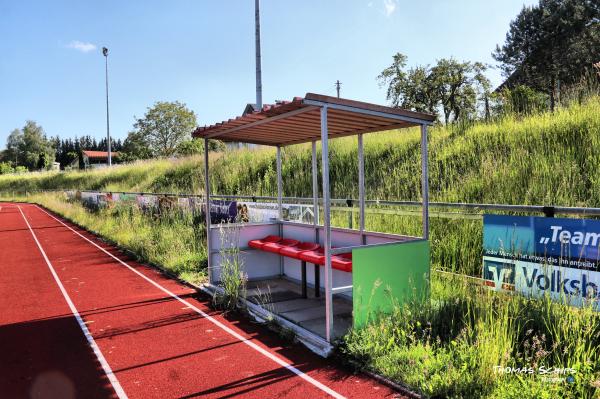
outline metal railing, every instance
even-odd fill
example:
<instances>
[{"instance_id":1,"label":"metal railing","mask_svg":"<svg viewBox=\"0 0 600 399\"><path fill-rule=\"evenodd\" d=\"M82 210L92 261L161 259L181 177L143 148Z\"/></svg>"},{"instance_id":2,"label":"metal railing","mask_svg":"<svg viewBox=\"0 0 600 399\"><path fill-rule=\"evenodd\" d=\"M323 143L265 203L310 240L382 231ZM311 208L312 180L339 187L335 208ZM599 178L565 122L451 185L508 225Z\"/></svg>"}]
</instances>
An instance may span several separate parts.
<instances>
[{"instance_id":1,"label":"metal railing","mask_svg":"<svg viewBox=\"0 0 600 399\"><path fill-rule=\"evenodd\" d=\"M552 218L555 214L570 214L581 215L600 216L600 207L575 207L548 205L523 205L476 203L442 202L429 202L430 207L439 208L447 208L459 210L470 211L476 213L480 213L484 211L496 211L530 213L540 213ZM172 197L199 198L205 198L201 195L185 193L163 193L141 192L108 191L92 190L60 189L49 189L47 190L13 191L0 191L0 196L9 193L14 196L15 193L27 195L31 193L42 192L56 192L77 191L90 193L94 192L107 193L137 195L168 196ZM243 200L255 202L277 202L277 196L222 195L211 195L211 199L234 200ZM367 205L386 206L419 207L423 205L418 201L406 201L378 200L365 200ZM331 199L331 204L344 205L348 208L353 208L354 204L358 204L358 199L349 198L347 199ZM314 198L302 197L283 197L282 200L288 203L305 203L312 204ZM319 199L318 203L323 204L322 199Z\"/></svg>"}]
</instances>

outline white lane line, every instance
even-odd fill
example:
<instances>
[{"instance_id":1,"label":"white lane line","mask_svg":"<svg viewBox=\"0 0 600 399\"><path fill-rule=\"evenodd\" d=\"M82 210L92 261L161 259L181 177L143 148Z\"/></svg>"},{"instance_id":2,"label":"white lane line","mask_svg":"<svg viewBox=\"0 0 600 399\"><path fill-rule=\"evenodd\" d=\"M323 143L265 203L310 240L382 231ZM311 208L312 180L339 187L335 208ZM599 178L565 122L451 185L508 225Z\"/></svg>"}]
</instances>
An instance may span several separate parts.
<instances>
[{"instance_id":1,"label":"white lane line","mask_svg":"<svg viewBox=\"0 0 600 399\"><path fill-rule=\"evenodd\" d=\"M71 311L75 317L89 344L92 348L106 375L113 387L117 395L121 399L127 399L127 396L119 382L99 348L72 301L65 289L56 272L29 223L20 206L17 206L30 231L44 259L63 295Z\"/></svg>"},{"instance_id":2,"label":"white lane line","mask_svg":"<svg viewBox=\"0 0 600 399\"><path fill-rule=\"evenodd\" d=\"M58 219L40 207L36 205L37 208L88 242L120 263L127 268L153 285L160 290L179 301L234 337L271 360L290 371L319 389L337 399L345 399L345 397L327 386L304 373L284 360L256 344L209 315L189 302L181 298L143 274L125 262L115 256L106 250Z\"/></svg>"}]
</instances>

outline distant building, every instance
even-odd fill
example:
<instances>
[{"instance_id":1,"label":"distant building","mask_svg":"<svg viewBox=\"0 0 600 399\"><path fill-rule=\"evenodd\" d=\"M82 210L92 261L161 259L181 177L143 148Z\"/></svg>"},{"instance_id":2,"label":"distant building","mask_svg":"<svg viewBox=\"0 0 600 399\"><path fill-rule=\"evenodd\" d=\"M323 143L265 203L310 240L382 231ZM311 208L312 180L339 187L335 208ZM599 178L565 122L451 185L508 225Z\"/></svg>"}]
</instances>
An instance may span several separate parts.
<instances>
[{"instance_id":1,"label":"distant building","mask_svg":"<svg viewBox=\"0 0 600 399\"><path fill-rule=\"evenodd\" d=\"M244 109L242 116L246 116L248 114L256 112L259 112L260 110L257 106L257 105L252 103L248 103Z\"/></svg>"},{"instance_id":2,"label":"distant building","mask_svg":"<svg viewBox=\"0 0 600 399\"><path fill-rule=\"evenodd\" d=\"M82 156L84 169L95 168L100 168L108 166L108 152L102 151L94 151L82 150ZM119 152L111 152L112 163L117 163L120 156Z\"/></svg>"},{"instance_id":3,"label":"distant building","mask_svg":"<svg viewBox=\"0 0 600 399\"><path fill-rule=\"evenodd\" d=\"M246 143L233 142L229 142L225 144L227 148L232 150L244 148L253 149L258 148L258 145L254 144ZM248 103L245 107L242 116L245 116L260 111L256 104L252 103Z\"/></svg>"}]
</instances>

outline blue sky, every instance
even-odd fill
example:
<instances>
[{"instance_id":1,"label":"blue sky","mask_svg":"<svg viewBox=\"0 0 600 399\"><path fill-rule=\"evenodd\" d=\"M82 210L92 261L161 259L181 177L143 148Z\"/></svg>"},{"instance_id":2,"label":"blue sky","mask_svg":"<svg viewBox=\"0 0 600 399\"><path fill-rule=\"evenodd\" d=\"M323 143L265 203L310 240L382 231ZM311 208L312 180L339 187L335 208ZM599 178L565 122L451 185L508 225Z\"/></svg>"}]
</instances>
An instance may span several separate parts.
<instances>
[{"instance_id":1,"label":"blue sky","mask_svg":"<svg viewBox=\"0 0 600 399\"><path fill-rule=\"evenodd\" d=\"M182 101L197 114L199 125L211 124L240 114L246 103L255 101L254 32L254 0L206 1L193 0L153 1L30 1L0 0L0 149L4 147L8 134L31 118L41 124L48 135L66 137L88 134L101 138L105 133L104 62L101 46L110 48L109 65L111 132L114 137L124 138L134 122L134 116L140 116L156 101ZM261 0L263 78L263 99L265 103L313 92L335 95L334 81L342 81L342 97L385 104L385 89L379 87L375 77L391 63L392 55L398 52L406 53L410 65L432 63L439 58L453 56L460 60L494 62L490 55L497 43L502 43L510 22L524 5L538 2L529 0L433 0L416 2L412 0ZM501 82L500 71L488 72L493 84Z\"/></svg>"}]
</instances>

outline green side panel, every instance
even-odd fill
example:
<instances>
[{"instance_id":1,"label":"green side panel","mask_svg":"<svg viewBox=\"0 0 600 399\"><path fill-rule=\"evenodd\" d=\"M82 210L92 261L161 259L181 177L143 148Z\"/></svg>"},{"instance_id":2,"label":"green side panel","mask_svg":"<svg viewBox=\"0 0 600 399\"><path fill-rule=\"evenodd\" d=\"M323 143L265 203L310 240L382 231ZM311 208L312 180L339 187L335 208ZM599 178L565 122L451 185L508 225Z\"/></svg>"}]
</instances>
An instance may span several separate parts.
<instances>
[{"instance_id":1,"label":"green side panel","mask_svg":"<svg viewBox=\"0 0 600 399\"><path fill-rule=\"evenodd\" d=\"M426 300L429 296L430 250L429 241L419 240L413 242L409 242L373 247L358 248L352 251L353 263L353 311L354 327L359 328L363 326L380 312L389 312L395 304L401 304L411 300Z\"/></svg>"}]
</instances>

